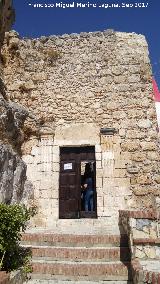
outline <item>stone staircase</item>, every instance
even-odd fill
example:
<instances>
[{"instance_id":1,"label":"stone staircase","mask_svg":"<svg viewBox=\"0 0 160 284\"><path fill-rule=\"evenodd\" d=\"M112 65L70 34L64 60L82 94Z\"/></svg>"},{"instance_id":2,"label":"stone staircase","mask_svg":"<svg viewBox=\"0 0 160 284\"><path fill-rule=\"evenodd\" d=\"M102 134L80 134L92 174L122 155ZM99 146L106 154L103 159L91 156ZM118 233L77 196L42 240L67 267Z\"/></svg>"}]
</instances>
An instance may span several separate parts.
<instances>
[{"instance_id":1,"label":"stone staircase","mask_svg":"<svg viewBox=\"0 0 160 284\"><path fill-rule=\"evenodd\" d=\"M57 283L62 284L66 283L73 284L73 283L80 284L111 283L129 283L131 280L130 255L126 235L119 236L111 235L70 235L60 234L58 235L50 233L28 233L23 235L22 244L25 247L29 247L32 251L32 265L33 271L31 275L31 280L25 283Z\"/></svg>"}]
</instances>

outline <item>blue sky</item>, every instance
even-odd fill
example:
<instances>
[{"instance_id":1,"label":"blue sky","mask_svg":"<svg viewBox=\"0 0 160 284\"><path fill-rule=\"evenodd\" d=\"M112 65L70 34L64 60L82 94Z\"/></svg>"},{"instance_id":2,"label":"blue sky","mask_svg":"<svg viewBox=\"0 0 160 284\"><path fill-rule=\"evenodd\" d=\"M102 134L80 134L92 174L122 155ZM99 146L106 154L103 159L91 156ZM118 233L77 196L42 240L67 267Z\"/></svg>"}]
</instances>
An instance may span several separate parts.
<instances>
[{"instance_id":1,"label":"blue sky","mask_svg":"<svg viewBox=\"0 0 160 284\"><path fill-rule=\"evenodd\" d=\"M76 33L102 30L110 28L116 31L133 32L144 34L148 42L149 46L150 57L153 69L153 73L160 88L160 0L128 0L124 1L118 0L81 0L36 0L13 0L14 5L16 12L16 20L13 29L17 30L20 34L20 36L29 37L39 37L42 35L48 35L70 33ZM34 8L32 4L53 4L62 2L63 4L68 3L72 3L74 2L74 8L38 8ZM96 4L96 8L91 7L89 8L76 8L77 3L83 3ZM98 8L102 4L110 5L117 4L122 8ZM136 3L141 3L140 6L147 6L147 8L136 8ZM133 4L133 8L122 7L125 4Z\"/></svg>"}]
</instances>

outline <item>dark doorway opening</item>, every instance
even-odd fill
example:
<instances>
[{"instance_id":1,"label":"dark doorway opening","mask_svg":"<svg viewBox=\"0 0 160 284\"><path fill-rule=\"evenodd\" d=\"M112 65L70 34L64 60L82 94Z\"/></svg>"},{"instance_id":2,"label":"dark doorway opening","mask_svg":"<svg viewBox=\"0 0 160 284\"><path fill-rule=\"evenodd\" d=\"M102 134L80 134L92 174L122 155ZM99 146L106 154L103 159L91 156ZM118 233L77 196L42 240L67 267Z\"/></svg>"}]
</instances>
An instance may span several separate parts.
<instances>
[{"instance_id":1,"label":"dark doorway opening","mask_svg":"<svg viewBox=\"0 0 160 284\"><path fill-rule=\"evenodd\" d=\"M60 171L59 194L59 218L63 219L72 218L97 218L97 213L96 190L96 173L95 150L95 146L87 146L85 147L64 147L60 148ZM87 168L91 170L87 173Z\"/></svg>"}]
</instances>

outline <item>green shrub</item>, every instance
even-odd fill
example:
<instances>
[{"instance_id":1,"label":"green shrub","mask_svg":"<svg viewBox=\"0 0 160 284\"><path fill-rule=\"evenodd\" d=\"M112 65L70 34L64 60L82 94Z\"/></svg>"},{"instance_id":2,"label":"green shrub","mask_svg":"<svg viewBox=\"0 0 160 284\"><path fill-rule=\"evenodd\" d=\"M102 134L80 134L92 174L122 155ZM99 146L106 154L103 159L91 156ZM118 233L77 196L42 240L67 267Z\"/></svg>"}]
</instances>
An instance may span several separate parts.
<instances>
[{"instance_id":1,"label":"green shrub","mask_svg":"<svg viewBox=\"0 0 160 284\"><path fill-rule=\"evenodd\" d=\"M31 209L27 209L25 206L17 205L12 205L0 204L0 270L6 270L8 271L13 270L17 268L22 265L23 265L23 259L27 256L25 255L29 252L19 247L19 242L21 238L21 233L25 231L27 223L31 216L35 215L35 211Z\"/></svg>"}]
</instances>

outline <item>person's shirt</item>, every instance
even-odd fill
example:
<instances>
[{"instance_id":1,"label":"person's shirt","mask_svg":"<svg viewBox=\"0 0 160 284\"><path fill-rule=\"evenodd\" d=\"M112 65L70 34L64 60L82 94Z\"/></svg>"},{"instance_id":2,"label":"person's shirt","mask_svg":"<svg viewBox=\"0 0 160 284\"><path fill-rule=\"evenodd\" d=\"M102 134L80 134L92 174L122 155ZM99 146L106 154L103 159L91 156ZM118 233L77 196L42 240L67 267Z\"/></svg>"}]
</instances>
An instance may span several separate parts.
<instances>
[{"instance_id":1,"label":"person's shirt","mask_svg":"<svg viewBox=\"0 0 160 284\"><path fill-rule=\"evenodd\" d=\"M86 178L85 183L86 185L87 183L87 190L93 190L93 185L92 178Z\"/></svg>"}]
</instances>

